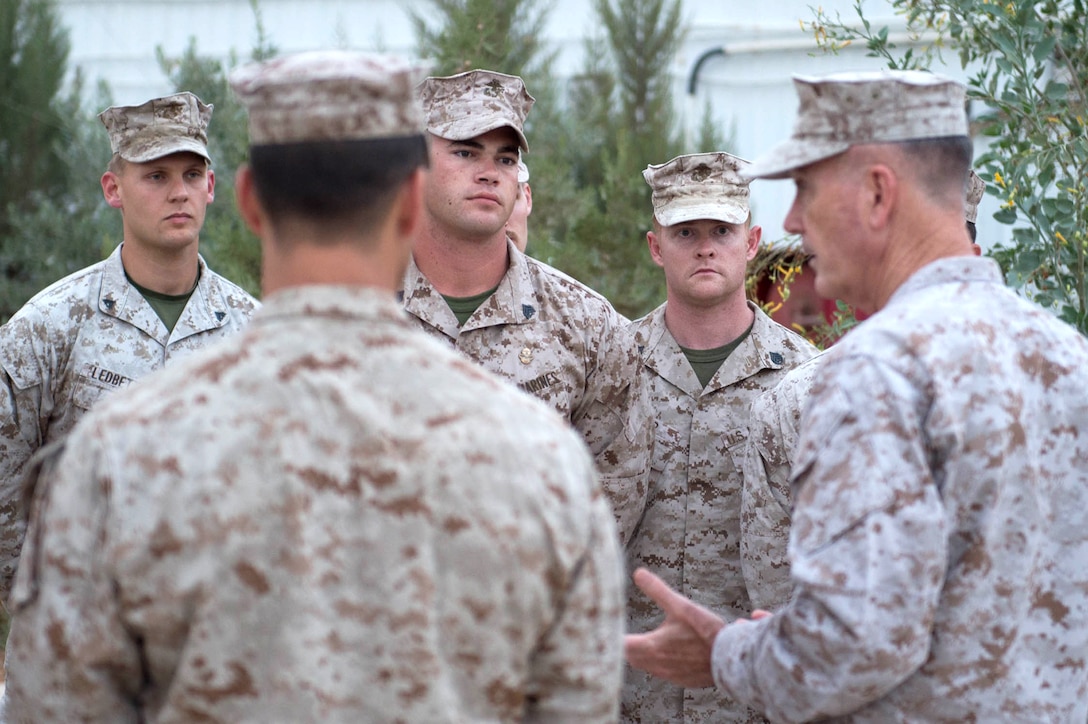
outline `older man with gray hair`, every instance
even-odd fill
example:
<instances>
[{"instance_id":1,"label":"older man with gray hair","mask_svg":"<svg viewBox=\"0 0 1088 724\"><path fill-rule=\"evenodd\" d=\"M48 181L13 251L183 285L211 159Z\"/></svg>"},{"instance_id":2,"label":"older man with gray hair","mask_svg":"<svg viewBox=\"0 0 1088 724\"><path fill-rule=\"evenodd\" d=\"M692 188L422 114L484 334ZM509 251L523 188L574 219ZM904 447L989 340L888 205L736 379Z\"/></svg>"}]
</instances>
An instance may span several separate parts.
<instances>
[{"instance_id":1,"label":"older man with gray hair","mask_svg":"<svg viewBox=\"0 0 1088 724\"><path fill-rule=\"evenodd\" d=\"M665 608L666 622L652 633L627 637L630 663L677 682L716 686L778 721L1029 721L1085 722L1088 713L1088 439L1088 339L1006 288L995 262L975 255L964 223L965 191L972 154L962 84L926 72L886 71L795 79L801 112L792 138L753 164L750 177L793 179L797 195L784 224L814 256L817 291L876 312L825 356L803 417L793 474L794 510L789 546L794 597L779 613L729 623L671 590L646 570L636 572L634 581Z\"/></svg>"}]
</instances>

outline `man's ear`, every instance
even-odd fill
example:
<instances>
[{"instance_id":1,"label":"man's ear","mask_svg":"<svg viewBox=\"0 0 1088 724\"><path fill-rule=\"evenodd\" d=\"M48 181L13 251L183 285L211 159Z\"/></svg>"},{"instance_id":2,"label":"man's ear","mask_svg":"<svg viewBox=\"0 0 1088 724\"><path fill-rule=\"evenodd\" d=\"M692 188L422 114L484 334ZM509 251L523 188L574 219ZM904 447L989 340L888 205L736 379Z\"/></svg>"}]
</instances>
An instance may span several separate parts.
<instances>
[{"instance_id":1,"label":"man's ear","mask_svg":"<svg viewBox=\"0 0 1088 724\"><path fill-rule=\"evenodd\" d=\"M258 197L253 182L252 171L248 164L242 164L237 170L235 178L235 188L236 204L242 218L253 233L260 237L266 226L267 222L266 215Z\"/></svg>"},{"instance_id":2,"label":"man's ear","mask_svg":"<svg viewBox=\"0 0 1088 724\"><path fill-rule=\"evenodd\" d=\"M208 182L208 203L212 203L215 198L215 172L209 168L207 172Z\"/></svg>"},{"instance_id":3,"label":"man's ear","mask_svg":"<svg viewBox=\"0 0 1088 724\"><path fill-rule=\"evenodd\" d=\"M762 236L762 230L761 226L756 225L748 227L747 236L747 245L746 260L750 261L755 257L758 252L760 243Z\"/></svg>"},{"instance_id":4,"label":"man's ear","mask_svg":"<svg viewBox=\"0 0 1088 724\"><path fill-rule=\"evenodd\" d=\"M886 164L880 163L873 165L867 170L865 180L867 195L864 199L869 206L866 210L869 222L874 229L882 229L886 227L899 200L898 197L900 189L896 172Z\"/></svg>"},{"instance_id":5,"label":"man's ear","mask_svg":"<svg viewBox=\"0 0 1088 724\"><path fill-rule=\"evenodd\" d=\"M123 203L118 176L113 171L107 171L101 177L100 182L104 198L110 207L119 209L123 209Z\"/></svg>"},{"instance_id":6,"label":"man's ear","mask_svg":"<svg viewBox=\"0 0 1088 724\"><path fill-rule=\"evenodd\" d=\"M647 232L646 237L649 250L652 259L656 265L663 268L663 264L658 236L653 230Z\"/></svg>"},{"instance_id":7,"label":"man's ear","mask_svg":"<svg viewBox=\"0 0 1088 724\"><path fill-rule=\"evenodd\" d=\"M531 188L527 181L523 186L523 193L525 194L526 200L527 216L531 215L533 204Z\"/></svg>"},{"instance_id":8,"label":"man's ear","mask_svg":"<svg viewBox=\"0 0 1088 724\"><path fill-rule=\"evenodd\" d=\"M394 231L398 238L405 239L414 239L419 231L423 218L423 190L425 170L421 167L412 173L404 183L394 199L390 216L391 221L394 225Z\"/></svg>"}]
</instances>

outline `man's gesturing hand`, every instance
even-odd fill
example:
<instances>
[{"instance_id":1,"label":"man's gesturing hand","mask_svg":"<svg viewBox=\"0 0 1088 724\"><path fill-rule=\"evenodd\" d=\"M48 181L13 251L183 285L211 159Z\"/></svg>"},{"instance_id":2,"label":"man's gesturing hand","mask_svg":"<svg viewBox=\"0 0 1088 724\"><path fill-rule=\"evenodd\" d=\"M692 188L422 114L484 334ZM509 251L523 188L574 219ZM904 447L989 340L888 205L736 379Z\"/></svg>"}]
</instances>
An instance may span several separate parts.
<instances>
[{"instance_id":1,"label":"man's gesturing hand","mask_svg":"<svg viewBox=\"0 0 1088 724\"><path fill-rule=\"evenodd\" d=\"M633 575L634 583L663 609L666 615L665 621L655 630L645 633L627 635L625 639L625 653L627 661L634 667L686 688L714 686L711 668L711 652L716 635L725 624L720 617L676 592L657 576L644 568L639 568Z\"/></svg>"}]
</instances>

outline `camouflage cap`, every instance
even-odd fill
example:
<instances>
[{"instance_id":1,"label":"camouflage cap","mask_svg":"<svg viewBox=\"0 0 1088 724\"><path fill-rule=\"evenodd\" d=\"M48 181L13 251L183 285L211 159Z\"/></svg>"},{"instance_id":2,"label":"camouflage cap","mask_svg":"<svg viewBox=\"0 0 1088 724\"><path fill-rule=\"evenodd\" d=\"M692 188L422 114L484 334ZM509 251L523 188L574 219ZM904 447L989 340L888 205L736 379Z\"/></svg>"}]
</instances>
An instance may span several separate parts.
<instances>
[{"instance_id":1,"label":"camouflage cap","mask_svg":"<svg viewBox=\"0 0 1088 724\"><path fill-rule=\"evenodd\" d=\"M207 128L213 109L212 105L205 104L195 95L187 91L147 101L137 106L116 106L108 108L98 115L109 135L112 152L129 162L142 163L180 152L192 152L210 160L207 148Z\"/></svg>"},{"instance_id":2,"label":"camouflage cap","mask_svg":"<svg viewBox=\"0 0 1088 724\"><path fill-rule=\"evenodd\" d=\"M793 83L799 98L798 115L791 138L755 161L745 174L749 178L783 178L790 171L839 154L853 145L968 135L965 87L955 80L927 72L882 70L873 72L837 73L820 77L794 76Z\"/></svg>"},{"instance_id":3,"label":"camouflage cap","mask_svg":"<svg viewBox=\"0 0 1088 724\"><path fill-rule=\"evenodd\" d=\"M428 132L445 139L459 141L467 140L501 127L510 126L517 134L522 152L529 152L524 130L525 119L535 100L526 90L523 80L519 77L486 70L474 70L445 77L428 77L418 87Z\"/></svg>"},{"instance_id":4,"label":"camouflage cap","mask_svg":"<svg viewBox=\"0 0 1088 724\"><path fill-rule=\"evenodd\" d=\"M320 141L364 140L413 136L423 134L422 117L414 94L416 85L424 73L424 66L398 57L337 50L298 53L244 66L231 73L229 80L236 95L248 110L250 143L254 145L270 145Z\"/></svg>"},{"instance_id":5,"label":"camouflage cap","mask_svg":"<svg viewBox=\"0 0 1088 724\"><path fill-rule=\"evenodd\" d=\"M528 168L524 161L519 158L518 167L518 183L527 183L530 179L530 173Z\"/></svg>"},{"instance_id":6,"label":"camouflage cap","mask_svg":"<svg viewBox=\"0 0 1088 724\"><path fill-rule=\"evenodd\" d=\"M663 164L648 166L643 172L643 177L652 189L652 201L655 217L661 225L668 226L699 219L709 219L737 224L744 222L749 216L749 182L739 173L749 165L748 161L724 152L681 155Z\"/></svg>"},{"instance_id":7,"label":"camouflage cap","mask_svg":"<svg viewBox=\"0 0 1088 724\"><path fill-rule=\"evenodd\" d=\"M977 219L978 207L984 194L985 188L985 182L972 170L970 170L968 178L966 192L966 196L965 213L966 221L975 223Z\"/></svg>"}]
</instances>

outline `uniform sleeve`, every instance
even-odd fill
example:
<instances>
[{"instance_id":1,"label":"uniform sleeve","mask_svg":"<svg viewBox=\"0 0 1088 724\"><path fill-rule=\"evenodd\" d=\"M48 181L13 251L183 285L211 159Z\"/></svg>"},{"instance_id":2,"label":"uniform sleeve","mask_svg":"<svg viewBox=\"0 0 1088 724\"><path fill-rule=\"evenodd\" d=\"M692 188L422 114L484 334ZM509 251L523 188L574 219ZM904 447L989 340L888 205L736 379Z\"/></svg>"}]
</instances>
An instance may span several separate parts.
<instances>
[{"instance_id":1,"label":"uniform sleeve","mask_svg":"<svg viewBox=\"0 0 1088 724\"><path fill-rule=\"evenodd\" d=\"M43 390L48 390L51 376L44 349L45 332L40 325L36 325L28 314L22 313L0 328L0 598L6 602L9 597L25 532L25 514L20 508L25 468L32 455L41 446L45 433L41 423L49 414L43 414Z\"/></svg>"},{"instance_id":2,"label":"uniform sleeve","mask_svg":"<svg viewBox=\"0 0 1088 724\"><path fill-rule=\"evenodd\" d=\"M652 420L638 370L640 363L630 329L615 312L605 325L596 350L596 365L588 374L586 401L572 416L573 425L581 434L591 449L603 490L613 509L621 541L625 543L635 528L646 502L652 447Z\"/></svg>"},{"instance_id":3,"label":"uniform sleeve","mask_svg":"<svg viewBox=\"0 0 1088 724\"><path fill-rule=\"evenodd\" d=\"M742 572L753 608L776 611L789 600L792 587L787 549L789 537L791 499L789 484L791 470L789 450L796 444L796 430L783 429L778 413L779 397L773 388L762 394L752 404L743 470L743 485L741 499L741 528L740 551Z\"/></svg>"},{"instance_id":4,"label":"uniform sleeve","mask_svg":"<svg viewBox=\"0 0 1088 724\"><path fill-rule=\"evenodd\" d=\"M734 697L768 714L772 720L803 721L847 714L883 696L916 671L926 659L945 570L948 545L944 512L924 448L922 424L927 411L921 385L912 385L901 373L864 358L845 357L829 364L806 409L797 459L791 553L795 597L783 611L758 622L726 626L716 639L712 659L716 683Z\"/></svg>"},{"instance_id":5,"label":"uniform sleeve","mask_svg":"<svg viewBox=\"0 0 1088 724\"><path fill-rule=\"evenodd\" d=\"M581 559L576 566L565 594L559 620L550 630L532 664L532 678L526 722L610 723L617 721L623 666L624 605L622 562L614 525L607 502L598 493L591 504L590 534Z\"/></svg>"},{"instance_id":6,"label":"uniform sleeve","mask_svg":"<svg viewBox=\"0 0 1088 724\"><path fill-rule=\"evenodd\" d=\"M134 722L140 720L135 704L143 677L139 652L120 621L118 602L108 560L109 479L98 472L98 456L77 429L60 455L50 446L31 466L30 473L36 477L36 492L26 545L12 597L14 612L7 650L6 720L16 722L76 722L95 721Z\"/></svg>"}]
</instances>

